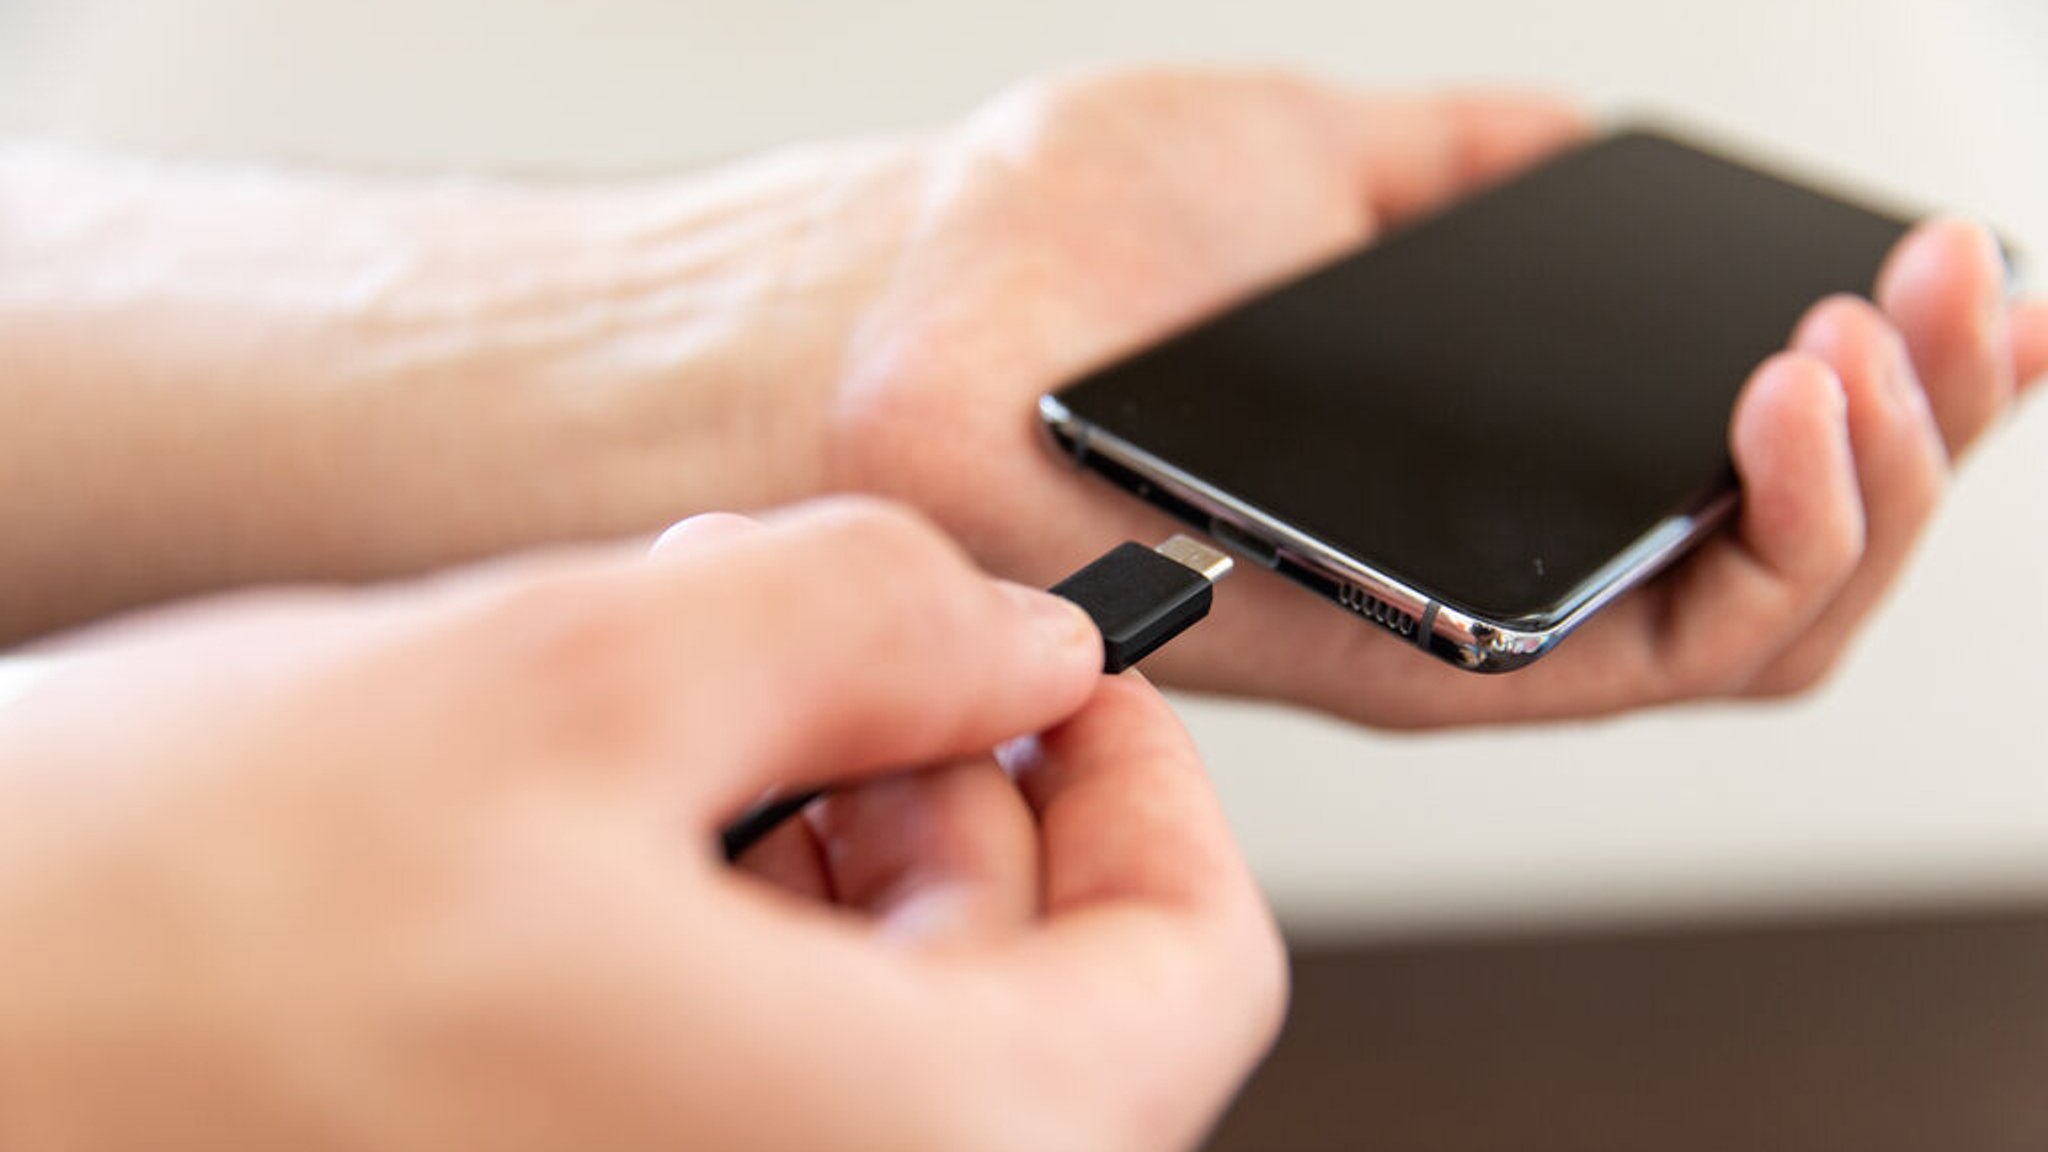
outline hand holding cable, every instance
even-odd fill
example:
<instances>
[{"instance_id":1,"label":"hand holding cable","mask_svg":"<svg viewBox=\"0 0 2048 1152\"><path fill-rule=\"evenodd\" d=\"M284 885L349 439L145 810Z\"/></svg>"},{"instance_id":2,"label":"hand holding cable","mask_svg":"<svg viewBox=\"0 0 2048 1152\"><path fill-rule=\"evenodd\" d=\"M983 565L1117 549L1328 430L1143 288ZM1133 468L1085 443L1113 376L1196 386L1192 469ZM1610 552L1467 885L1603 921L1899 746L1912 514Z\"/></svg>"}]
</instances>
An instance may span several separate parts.
<instances>
[{"instance_id":1,"label":"hand holding cable","mask_svg":"<svg viewBox=\"0 0 2048 1152\"><path fill-rule=\"evenodd\" d=\"M1125 542L1048 590L1083 607L1103 636L1104 674L1114 675L1126 670L1208 614L1214 583L1228 574L1234 564L1229 556L1186 535L1175 535L1152 550L1134 542ZM761 804L722 830L722 850L727 861L734 861L775 828L825 794L823 788L801 790Z\"/></svg>"}]
</instances>

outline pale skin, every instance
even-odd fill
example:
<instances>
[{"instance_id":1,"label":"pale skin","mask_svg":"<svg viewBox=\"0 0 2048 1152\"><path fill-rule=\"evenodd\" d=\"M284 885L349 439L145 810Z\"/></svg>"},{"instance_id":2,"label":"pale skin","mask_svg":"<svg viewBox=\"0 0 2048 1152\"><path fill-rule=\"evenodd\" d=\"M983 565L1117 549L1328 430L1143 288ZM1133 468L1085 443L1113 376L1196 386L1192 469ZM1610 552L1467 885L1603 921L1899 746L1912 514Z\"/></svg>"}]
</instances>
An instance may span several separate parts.
<instances>
[{"instance_id":1,"label":"pale skin","mask_svg":"<svg viewBox=\"0 0 2048 1152\"><path fill-rule=\"evenodd\" d=\"M86 663L50 682L0 729L0 957L0 1140L8 1149L202 1147L417 1149L713 1148L994 1149L1175 1147L1192 1144L1275 1028L1286 982L1277 936L1186 739L1160 696L1138 679L1100 677L1100 642L1079 610L1047 594L990 580L928 522L866 501L812 506L758 523L727 515L685 521L647 562L639 545L562 549L375 592L275 592L214 601L85 637ZM772 785L827 779L846 788L732 870L711 850L716 830ZM923 773L859 786L910 764Z\"/></svg>"},{"instance_id":2,"label":"pale skin","mask_svg":"<svg viewBox=\"0 0 2048 1152\"><path fill-rule=\"evenodd\" d=\"M1365 97L1287 76L1145 72L1028 85L951 127L915 138L790 151L692 177L608 187L429 186L148 168L26 153L0 155L1 634L82 658L0 720L0 1145L128 1147L150 1134L314 1147L1181 1147L1193 1143L1271 1037L1284 996L1278 945L1178 726L1142 681L1096 677L1094 638L1057 603L978 573L1040 586L1120 539L1163 536L1164 521L1058 462L1033 429L1031 399L1085 369L1566 144L1586 130L1570 110L1528 96ZM2048 306L2010 299L1983 228L1939 220L1904 241L1867 298L1820 301L1746 385L1729 432L1745 502L1730 530L1523 673L1484 679L1441 667L1260 572L1224 584L1214 617L1147 665L1164 682L1296 701L1373 724L1410 727L1592 715L1691 698L1787 695L1824 678L1903 566L1955 463L2048 368ZM709 854L711 831L767 787L859 779L726 871ZM581 544L418 580L412 574L536 546L643 533L707 509L755 510L850 490L903 502L688 520L661 546ZM130 607L242 585L377 580L380 587L236 593L78 634L56 630Z\"/></svg>"}]
</instances>

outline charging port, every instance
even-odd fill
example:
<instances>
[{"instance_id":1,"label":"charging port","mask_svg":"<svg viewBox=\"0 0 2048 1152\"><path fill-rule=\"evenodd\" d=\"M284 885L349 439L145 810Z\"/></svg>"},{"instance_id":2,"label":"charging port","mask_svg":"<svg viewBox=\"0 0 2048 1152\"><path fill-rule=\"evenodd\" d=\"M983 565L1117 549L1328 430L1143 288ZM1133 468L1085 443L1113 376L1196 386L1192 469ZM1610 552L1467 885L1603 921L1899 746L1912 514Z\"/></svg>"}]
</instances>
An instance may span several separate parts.
<instances>
[{"instance_id":1,"label":"charging port","mask_svg":"<svg viewBox=\"0 0 2048 1152\"><path fill-rule=\"evenodd\" d=\"M1276 568L1280 559L1278 549L1272 544L1224 520L1213 517L1209 520L1208 531L1209 535L1233 551L1266 568Z\"/></svg>"}]
</instances>

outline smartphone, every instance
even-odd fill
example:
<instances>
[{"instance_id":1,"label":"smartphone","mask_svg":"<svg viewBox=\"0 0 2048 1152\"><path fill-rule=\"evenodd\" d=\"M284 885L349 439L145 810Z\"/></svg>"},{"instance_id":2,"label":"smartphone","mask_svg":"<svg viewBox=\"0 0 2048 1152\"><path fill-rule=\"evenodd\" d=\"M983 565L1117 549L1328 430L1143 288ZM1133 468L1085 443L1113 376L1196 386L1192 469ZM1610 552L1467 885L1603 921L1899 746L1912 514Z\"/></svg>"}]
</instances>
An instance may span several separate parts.
<instances>
[{"instance_id":1,"label":"smartphone","mask_svg":"<svg viewBox=\"0 0 2048 1152\"><path fill-rule=\"evenodd\" d=\"M1332 601L1343 610L1461 668L1493 673L1527 665L1613 599L1658 571L1729 517L1738 495L1726 440L1733 403L1748 374L1784 343L1806 308L1834 291L1866 292L1908 222L1653 131L1631 129L1566 153L1041 398L1038 409L1056 444L1081 465Z\"/></svg>"}]
</instances>

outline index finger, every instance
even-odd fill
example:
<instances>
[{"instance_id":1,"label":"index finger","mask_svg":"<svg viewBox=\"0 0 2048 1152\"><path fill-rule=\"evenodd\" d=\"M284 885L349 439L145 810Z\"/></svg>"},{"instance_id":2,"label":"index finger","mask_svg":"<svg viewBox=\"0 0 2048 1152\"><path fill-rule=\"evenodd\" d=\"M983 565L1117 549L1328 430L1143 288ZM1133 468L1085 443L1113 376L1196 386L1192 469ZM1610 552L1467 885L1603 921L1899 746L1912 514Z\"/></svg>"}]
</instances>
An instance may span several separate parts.
<instances>
[{"instance_id":1,"label":"index finger","mask_svg":"<svg viewBox=\"0 0 2048 1152\"><path fill-rule=\"evenodd\" d=\"M1059 721L1085 701L1100 676L1103 642L1085 612L1058 596L990 579L933 526L912 514L874 501L840 499L768 516L761 525L698 523L696 545L674 539L651 560L625 561L612 549L549 563L526 561L470 582L479 589L468 624L481 634L456 647L499 675L478 677L514 744L535 763L661 792L659 809L709 831L773 788L795 789L949 761Z\"/></svg>"},{"instance_id":2,"label":"index finger","mask_svg":"<svg viewBox=\"0 0 2048 1152\"><path fill-rule=\"evenodd\" d=\"M1057 596L988 579L951 542L923 520L872 502L839 500L769 518L764 528L724 542L715 562L673 587L693 603L667 605L668 646L716 672L699 678L662 733L677 751L718 750L698 760L715 768L697 775L708 814L722 820L773 786L811 785L933 763L986 749L1001 740L1057 722L1086 698L1101 665L1101 640L1084 612Z\"/></svg>"}]
</instances>

